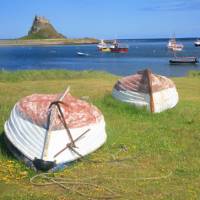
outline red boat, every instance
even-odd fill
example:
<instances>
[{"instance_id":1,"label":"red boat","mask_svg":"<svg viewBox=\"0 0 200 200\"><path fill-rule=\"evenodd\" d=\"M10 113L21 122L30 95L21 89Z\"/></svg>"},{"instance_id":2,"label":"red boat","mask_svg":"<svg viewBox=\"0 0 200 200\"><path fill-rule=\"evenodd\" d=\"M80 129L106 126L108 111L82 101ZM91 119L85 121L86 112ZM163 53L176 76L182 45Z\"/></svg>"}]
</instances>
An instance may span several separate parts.
<instances>
[{"instance_id":1,"label":"red boat","mask_svg":"<svg viewBox=\"0 0 200 200\"><path fill-rule=\"evenodd\" d=\"M121 48L123 47L116 47L114 48L110 48L111 52L116 53L127 53L128 52L128 48L126 47Z\"/></svg>"},{"instance_id":2,"label":"red boat","mask_svg":"<svg viewBox=\"0 0 200 200\"><path fill-rule=\"evenodd\" d=\"M128 47L124 45L120 44L115 40L113 43L114 44L110 47L110 51L113 53L127 53L128 51Z\"/></svg>"}]
</instances>

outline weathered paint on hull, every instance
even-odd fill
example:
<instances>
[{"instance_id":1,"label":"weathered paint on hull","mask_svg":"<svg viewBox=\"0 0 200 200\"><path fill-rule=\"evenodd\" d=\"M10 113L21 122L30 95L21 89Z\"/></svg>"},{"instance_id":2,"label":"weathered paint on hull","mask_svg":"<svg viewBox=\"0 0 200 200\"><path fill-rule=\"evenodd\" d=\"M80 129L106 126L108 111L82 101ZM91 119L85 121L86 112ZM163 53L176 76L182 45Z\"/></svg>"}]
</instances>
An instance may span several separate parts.
<instances>
[{"instance_id":1,"label":"weathered paint on hull","mask_svg":"<svg viewBox=\"0 0 200 200\"><path fill-rule=\"evenodd\" d=\"M175 107L178 101L178 94L176 88L169 88L167 89L166 89L156 92L153 93L154 105L154 112L157 113L161 112L168 109ZM146 109L150 111L150 95L146 93L136 92L128 90L116 90L114 87L112 93L112 94L114 98L118 99L123 102L129 103L134 105L137 107L145 107Z\"/></svg>"},{"instance_id":2,"label":"weathered paint on hull","mask_svg":"<svg viewBox=\"0 0 200 200\"><path fill-rule=\"evenodd\" d=\"M33 161L36 158L41 158L44 146L45 136L47 130L22 118L18 112L15 106L11 113L9 120L5 122L4 128L6 136L11 143L15 147L24 155L29 159ZM77 152L84 156L94 151L104 144L106 140L105 123L103 115L99 123L94 124L90 124L86 126L79 128L71 128L70 131L72 135L73 139L75 139L81 135L84 132L89 129L91 129L75 143L77 148L76 149ZM61 153L56 157L55 156L58 152L64 148L70 141L67 134L65 128L60 130L55 130L50 132L50 138L46 160L49 161L56 161L56 164L60 164L63 163L70 162L79 158L77 154L73 152L69 149L67 149Z\"/></svg>"}]
</instances>

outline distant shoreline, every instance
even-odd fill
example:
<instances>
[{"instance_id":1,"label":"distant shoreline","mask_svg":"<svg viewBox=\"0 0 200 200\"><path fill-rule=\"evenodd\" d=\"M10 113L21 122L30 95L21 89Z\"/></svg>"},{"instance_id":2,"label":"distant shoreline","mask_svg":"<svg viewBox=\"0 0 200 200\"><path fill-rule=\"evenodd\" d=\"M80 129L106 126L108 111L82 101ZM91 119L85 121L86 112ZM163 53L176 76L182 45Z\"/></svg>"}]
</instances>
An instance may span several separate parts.
<instances>
[{"instance_id":1,"label":"distant shoreline","mask_svg":"<svg viewBox=\"0 0 200 200\"><path fill-rule=\"evenodd\" d=\"M0 46L41 46L45 45L49 46L58 45L77 45L92 44L96 44L100 41L96 39L84 38L82 39L34 39L30 40L14 39L8 39L0 40Z\"/></svg>"},{"instance_id":2,"label":"distant shoreline","mask_svg":"<svg viewBox=\"0 0 200 200\"><path fill-rule=\"evenodd\" d=\"M0 39L0 47L3 46L45 46L64 45L78 45L93 44L97 44L101 41L100 40L93 38L67 39L69 38L64 39L60 39L61 38L57 39ZM154 41L158 42L161 41L165 42L169 40L169 38L145 38L141 39L135 38L131 39L123 38L125 39L119 38L116 40L123 40L124 42L129 40L138 41L150 41L148 42ZM187 38L177 38L177 40L186 41L194 41L197 39L194 37L189 37ZM106 39L105 42L112 42L112 39Z\"/></svg>"}]
</instances>

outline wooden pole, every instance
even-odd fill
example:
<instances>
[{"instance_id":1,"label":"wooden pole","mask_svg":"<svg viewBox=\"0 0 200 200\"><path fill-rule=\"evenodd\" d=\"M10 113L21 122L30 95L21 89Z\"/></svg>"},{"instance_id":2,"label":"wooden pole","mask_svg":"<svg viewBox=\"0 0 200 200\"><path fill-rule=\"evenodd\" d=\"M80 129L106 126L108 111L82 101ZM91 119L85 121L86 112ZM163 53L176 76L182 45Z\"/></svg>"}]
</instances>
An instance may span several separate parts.
<instances>
[{"instance_id":1,"label":"wooden pole","mask_svg":"<svg viewBox=\"0 0 200 200\"><path fill-rule=\"evenodd\" d=\"M53 105L49 113L47 114L49 114L48 119L49 117L48 123L48 127L45 137L43 150L41 158L44 160L46 160L48 157L48 150L51 134L52 124L57 114L57 108L54 104L54 107ZM68 93L70 89L70 87L68 87L65 91L60 97L60 98L57 100L62 101L64 98Z\"/></svg>"},{"instance_id":2,"label":"wooden pole","mask_svg":"<svg viewBox=\"0 0 200 200\"><path fill-rule=\"evenodd\" d=\"M152 85L152 81L151 74L152 74L150 70L148 69L144 70L146 71L146 74L149 88L150 102L150 110L152 114L154 111L154 103L153 94Z\"/></svg>"}]
</instances>

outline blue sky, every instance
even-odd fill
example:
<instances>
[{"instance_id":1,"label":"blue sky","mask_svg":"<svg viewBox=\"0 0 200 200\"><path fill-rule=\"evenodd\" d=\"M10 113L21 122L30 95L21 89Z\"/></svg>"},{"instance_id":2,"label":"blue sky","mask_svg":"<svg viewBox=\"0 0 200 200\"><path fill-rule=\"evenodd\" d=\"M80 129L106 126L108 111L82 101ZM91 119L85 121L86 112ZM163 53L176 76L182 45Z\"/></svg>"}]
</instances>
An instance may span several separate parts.
<instances>
[{"instance_id":1,"label":"blue sky","mask_svg":"<svg viewBox=\"0 0 200 200\"><path fill-rule=\"evenodd\" d=\"M0 0L0 38L13 38L20 37L27 34L35 14L48 18L58 31L68 37L76 38L81 37L111 38L155 38L170 37L175 33L177 37L200 37L200 0Z\"/></svg>"}]
</instances>

